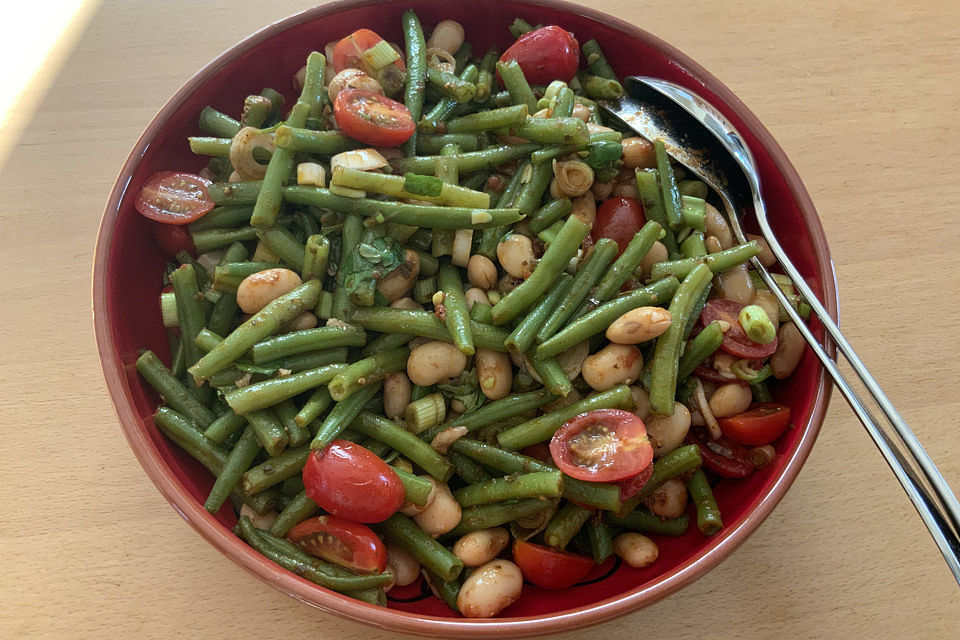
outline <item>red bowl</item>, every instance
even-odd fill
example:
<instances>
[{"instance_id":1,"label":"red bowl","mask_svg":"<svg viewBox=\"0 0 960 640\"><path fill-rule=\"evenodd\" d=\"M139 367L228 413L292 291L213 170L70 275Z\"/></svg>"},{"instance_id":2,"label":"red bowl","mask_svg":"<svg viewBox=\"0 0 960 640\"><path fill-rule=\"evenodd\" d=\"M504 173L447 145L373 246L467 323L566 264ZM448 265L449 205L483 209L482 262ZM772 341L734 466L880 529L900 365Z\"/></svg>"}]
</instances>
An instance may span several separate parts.
<instances>
[{"instance_id":1,"label":"red bowl","mask_svg":"<svg viewBox=\"0 0 960 640\"><path fill-rule=\"evenodd\" d=\"M649 33L598 11L559 1L479 0L457 3L440 0L409 0L400 4L383 0L359 0L326 4L275 23L232 47L189 80L153 119L125 162L105 209L96 250L93 291L96 333L105 378L125 435L148 475L173 506L200 534L240 566L289 595L331 613L379 627L425 635L473 637L532 635L567 630L607 620L657 601L703 575L731 553L766 518L798 474L820 430L830 393L829 383L809 350L794 376L775 390L779 400L791 405L795 426L778 441L775 462L744 481L724 481L716 494L727 526L713 537L704 537L694 528L681 538L659 540L661 556L653 566L638 570L610 561L582 584L561 592L547 592L526 584L522 598L493 620L468 620L455 615L418 585L392 591L388 609L372 606L316 586L264 559L230 532L235 517L228 507L213 517L201 507L213 480L205 469L161 435L150 419L157 397L137 376L133 366L139 348L151 348L164 358L169 354L157 304L164 258L154 243L149 222L137 214L133 201L146 177L158 170L199 170L205 162L189 152L186 137L199 134L196 117L205 104L234 114L246 95L268 85L283 91L289 101L295 99L291 79L311 51L360 27L372 28L391 41L402 42L400 15L407 8L415 9L427 29L444 17L462 22L476 53L492 45L509 46L508 24L518 15L531 23L558 24L574 32L581 42L593 37L600 41L619 76L635 74L660 77L691 88L717 106L743 134L756 159L773 225L791 257L835 319L837 311L835 276L823 230L806 190L778 144L754 116L727 88L694 61Z\"/></svg>"}]
</instances>

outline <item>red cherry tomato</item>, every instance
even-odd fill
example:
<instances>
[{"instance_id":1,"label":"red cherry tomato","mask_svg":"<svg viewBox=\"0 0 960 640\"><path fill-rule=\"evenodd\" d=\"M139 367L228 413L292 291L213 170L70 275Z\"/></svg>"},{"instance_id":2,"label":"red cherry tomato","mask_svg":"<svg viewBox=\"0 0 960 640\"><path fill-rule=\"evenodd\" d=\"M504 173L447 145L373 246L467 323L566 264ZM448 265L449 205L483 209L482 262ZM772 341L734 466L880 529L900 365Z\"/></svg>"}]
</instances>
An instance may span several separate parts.
<instances>
[{"instance_id":1,"label":"red cherry tomato","mask_svg":"<svg viewBox=\"0 0 960 640\"><path fill-rule=\"evenodd\" d=\"M576 416L561 427L554 435L550 443L550 452L559 469L568 475L581 480L601 482L613 482L635 476L652 463L653 451L642 420L634 414L624 411L612 409L598 409Z\"/></svg>"},{"instance_id":2,"label":"red cherry tomato","mask_svg":"<svg viewBox=\"0 0 960 640\"><path fill-rule=\"evenodd\" d=\"M415 126L410 112L406 106L396 101L369 91L348 89L340 92L334 101L334 117L341 130L350 137L373 146L384 147L391 147L400 145L412 136Z\"/></svg>"},{"instance_id":3,"label":"red cherry tomato","mask_svg":"<svg viewBox=\"0 0 960 640\"><path fill-rule=\"evenodd\" d=\"M777 344L776 339L767 344L756 343L749 339L739 322L739 313L744 306L734 301L722 299L708 301L701 314L701 322L703 327L717 320L728 322L731 328L725 333L720 349L739 358L756 359L767 357L775 351Z\"/></svg>"},{"instance_id":4,"label":"red cherry tomato","mask_svg":"<svg viewBox=\"0 0 960 640\"><path fill-rule=\"evenodd\" d=\"M640 203L633 198L613 197L603 202L598 209L595 223L591 233L594 242L601 238L610 238L617 242L619 249L618 254L623 252L636 233L645 222L645 217Z\"/></svg>"},{"instance_id":5,"label":"red cherry tomato","mask_svg":"<svg viewBox=\"0 0 960 640\"><path fill-rule=\"evenodd\" d=\"M188 228L182 225L175 225L160 223L155 223L153 227L154 238L165 255L170 256L174 256L181 251L186 251L192 255L197 256L197 251Z\"/></svg>"},{"instance_id":6,"label":"red cherry tomato","mask_svg":"<svg viewBox=\"0 0 960 640\"><path fill-rule=\"evenodd\" d=\"M523 71L528 82L532 85L546 85L555 80L570 81L576 73L579 63L579 45L573 34L555 25L551 25L530 32L520 37L500 58L501 63L515 59Z\"/></svg>"},{"instance_id":7,"label":"red cherry tomato","mask_svg":"<svg viewBox=\"0 0 960 640\"><path fill-rule=\"evenodd\" d=\"M754 446L769 444L778 438L788 426L790 421L790 407L781 404L769 402L752 405L747 411L736 415L718 419L718 423L722 432L727 438L743 445Z\"/></svg>"},{"instance_id":8,"label":"red cherry tomato","mask_svg":"<svg viewBox=\"0 0 960 640\"><path fill-rule=\"evenodd\" d=\"M303 470L303 480L307 496L328 513L354 522L373 523L385 520L402 506L405 498L405 491L397 474L382 460L364 447L348 441L337 439L324 449L311 452Z\"/></svg>"},{"instance_id":9,"label":"red cherry tomato","mask_svg":"<svg viewBox=\"0 0 960 640\"><path fill-rule=\"evenodd\" d=\"M177 225L187 224L200 218L215 206L206 189L211 182L195 174L165 171L153 174L146 182L138 195L135 205L139 213L145 217L159 222Z\"/></svg>"},{"instance_id":10,"label":"red cherry tomato","mask_svg":"<svg viewBox=\"0 0 960 640\"><path fill-rule=\"evenodd\" d=\"M699 447L704 467L723 477L732 478L743 478L749 476L756 468L748 459L749 449L725 437L720 437L715 442L703 437L694 430L690 430L685 440L686 444L695 444Z\"/></svg>"},{"instance_id":11,"label":"red cherry tomato","mask_svg":"<svg viewBox=\"0 0 960 640\"><path fill-rule=\"evenodd\" d=\"M378 536L366 526L331 516L319 516L302 522L294 526L287 534L289 539L309 554L360 573L379 573L384 571L387 560L386 548Z\"/></svg>"},{"instance_id":12,"label":"red cherry tomato","mask_svg":"<svg viewBox=\"0 0 960 640\"><path fill-rule=\"evenodd\" d=\"M620 495L621 503L634 496L641 491L651 477L653 469L652 463L639 473L634 476L625 479L618 482L621 494Z\"/></svg>"},{"instance_id":13,"label":"red cherry tomato","mask_svg":"<svg viewBox=\"0 0 960 640\"><path fill-rule=\"evenodd\" d=\"M360 69L371 75L375 75L376 70L364 60L363 53L383 41L383 38L376 33L368 29L360 29L340 40L333 50L332 62L336 73L348 68ZM392 63L401 71L406 70L402 56Z\"/></svg>"},{"instance_id":14,"label":"red cherry tomato","mask_svg":"<svg viewBox=\"0 0 960 640\"><path fill-rule=\"evenodd\" d=\"M557 590L569 588L584 578L594 566L594 561L590 558L552 549L538 544L517 540L513 546L513 560L520 569L525 580L544 589Z\"/></svg>"}]
</instances>

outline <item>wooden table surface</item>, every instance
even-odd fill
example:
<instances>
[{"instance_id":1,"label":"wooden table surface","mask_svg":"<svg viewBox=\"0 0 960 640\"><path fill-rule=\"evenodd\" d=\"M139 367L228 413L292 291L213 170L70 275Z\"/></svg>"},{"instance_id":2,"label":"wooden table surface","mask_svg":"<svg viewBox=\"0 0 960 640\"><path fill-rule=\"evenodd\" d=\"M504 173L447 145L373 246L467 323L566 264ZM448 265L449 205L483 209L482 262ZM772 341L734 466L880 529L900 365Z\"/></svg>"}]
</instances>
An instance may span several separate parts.
<instances>
[{"instance_id":1,"label":"wooden table surface","mask_svg":"<svg viewBox=\"0 0 960 640\"><path fill-rule=\"evenodd\" d=\"M0 245L6 266L0 285L6 339L0 351L0 425L5 459L0 468L0 615L0 638L196 637L388 638L391 634L333 618L290 599L232 565L178 517L145 476L122 436L101 377L91 324L90 277L95 236L105 200L121 164L140 133L166 99L204 63L256 28L311 5L303 0L111 2L81 10L78 23L22 100L21 130L0 153ZM954 174L960 131L955 122L960 96L960 13L935 0L838 3L832 0L751 2L594 0L588 3L648 29L702 62L750 106L780 142L801 174L820 212L837 268L844 330L955 487L960 487L960 440L957 436L960 312L960 184ZM675 596L617 621L563 637L604 634L608 638L955 638L960 636L960 592L900 487L845 404L835 396L818 443L791 491L764 525L719 568Z\"/></svg>"}]
</instances>

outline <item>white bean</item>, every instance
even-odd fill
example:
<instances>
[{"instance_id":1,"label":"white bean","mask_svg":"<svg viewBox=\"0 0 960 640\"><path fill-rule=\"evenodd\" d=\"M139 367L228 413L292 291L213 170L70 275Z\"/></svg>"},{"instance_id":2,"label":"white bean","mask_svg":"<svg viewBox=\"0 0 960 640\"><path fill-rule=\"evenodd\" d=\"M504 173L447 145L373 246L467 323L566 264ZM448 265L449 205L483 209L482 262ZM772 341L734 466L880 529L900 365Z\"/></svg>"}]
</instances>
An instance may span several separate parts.
<instances>
[{"instance_id":1,"label":"white bean","mask_svg":"<svg viewBox=\"0 0 960 640\"><path fill-rule=\"evenodd\" d=\"M669 311L663 308L650 306L636 308L622 315L609 325L605 334L608 340L617 344L638 344L656 338L667 330L672 322L672 317Z\"/></svg>"},{"instance_id":2,"label":"white bean","mask_svg":"<svg viewBox=\"0 0 960 640\"><path fill-rule=\"evenodd\" d=\"M433 537L437 537L453 529L459 524L462 514L461 507L452 494L448 486L444 483L439 483L433 478L429 479L434 486L435 495L427 508L413 518L415 522L424 532Z\"/></svg>"},{"instance_id":3,"label":"white bean","mask_svg":"<svg viewBox=\"0 0 960 640\"><path fill-rule=\"evenodd\" d=\"M508 354L486 349L476 349L475 360L479 389L488 399L495 400L506 397L511 390L513 379L511 363Z\"/></svg>"},{"instance_id":4,"label":"white bean","mask_svg":"<svg viewBox=\"0 0 960 640\"><path fill-rule=\"evenodd\" d=\"M494 287L497 281L498 276L497 269L493 261L483 255L475 254L470 257L467 263L467 276L469 281L472 286L483 290L488 290Z\"/></svg>"},{"instance_id":5,"label":"white bean","mask_svg":"<svg viewBox=\"0 0 960 640\"><path fill-rule=\"evenodd\" d=\"M302 284L300 276L291 270L283 268L274 268L258 272L246 277L239 285L236 296L238 305L244 313L252 314L258 312L275 299L293 290Z\"/></svg>"},{"instance_id":6,"label":"white bean","mask_svg":"<svg viewBox=\"0 0 960 640\"><path fill-rule=\"evenodd\" d=\"M652 495L645 501L645 505L653 514L663 518L671 519L678 517L684 513L688 498L688 493L685 483L678 478L670 478L654 491Z\"/></svg>"},{"instance_id":7,"label":"white bean","mask_svg":"<svg viewBox=\"0 0 960 640\"><path fill-rule=\"evenodd\" d=\"M728 249L734 245L734 238L727 222L723 215L712 205L707 202L705 220L707 234L716 238L719 242L722 249Z\"/></svg>"},{"instance_id":8,"label":"white bean","mask_svg":"<svg viewBox=\"0 0 960 640\"><path fill-rule=\"evenodd\" d=\"M420 259L415 251L408 249L405 253L404 262L399 266L383 276L377 283L377 290L387 298L391 303L403 297L409 292L417 278L420 268Z\"/></svg>"},{"instance_id":9,"label":"white bean","mask_svg":"<svg viewBox=\"0 0 960 640\"><path fill-rule=\"evenodd\" d=\"M645 276L649 275L654 265L668 260L668 251L666 247L663 243L656 241L651 247L640 263L640 268Z\"/></svg>"},{"instance_id":10,"label":"white bean","mask_svg":"<svg viewBox=\"0 0 960 640\"><path fill-rule=\"evenodd\" d=\"M745 263L718 275L718 281L723 293L724 298L738 303L745 306L750 304L754 296L754 286L752 280L749 275L747 264Z\"/></svg>"},{"instance_id":11,"label":"white bean","mask_svg":"<svg viewBox=\"0 0 960 640\"><path fill-rule=\"evenodd\" d=\"M387 568L393 572L396 586L405 586L413 583L418 578L420 571L420 566L417 560L412 556L401 546L391 543L387 543L386 546L388 557Z\"/></svg>"},{"instance_id":12,"label":"white bean","mask_svg":"<svg viewBox=\"0 0 960 640\"><path fill-rule=\"evenodd\" d=\"M461 24L453 20L444 20L436 25L427 42L427 48L434 48L441 49L454 56L464 43L465 34L464 29Z\"/></svg>"},{"instance_id":13,"label":"white bean","mask_svg":"<svg viewBox=\"0 0 960 640\"><path fill-rule=\"evenodd\" d=\"M730 383L722 386L712 393L708 403L711 411L716 418L732 416L746 411L752 400L752 394L750 388L746 385L735 383Z\"/></svg>"},{"instance_id":14,"label":"white bean","mask_svg":"<svg viewBox=\"0 0 960 640\"><path fill-rule=\"evenodd\" d=\"M650 565L658 559L659 552L656 543L648 537L638 533L622 533L613 540L613 551L625 562L635 568L642 568Z\"/></svg>"},{"instance_id":15,"label":"white bean","mask_svg":"<svg viewBox=\"0 0 960 640\"><path fill-rule=\"evenodd\" d=\"M414 348L407 361L407 374L412 383L423 386L429 386L460 375L466 366L466 356L451 344L438 341L432 341Z\"/></svg>"},{"instance_id":16,"label":"white bean","mask_svg":"<svg viewBox=\"0 0 960 640\"><path fill-rule=\"evenodd\" d=\"M691 425L691 415L686 406L678 402L674 406L674 413L670 416L663 416L655 415L645 421L645 426L656 456L661 457L680 446L687 434Z\"/></svg>"},{"instance_id":17,"label":"white bean","mask_svg":"<svg viewBox=\"0 0 960 640\"><path fill-rule=\"evenodd\" d=\"M509 543L510 535L504 527L495 527L487 529L470 532L458 539L453 547L453 552L466 566L478 567L494 559Z\"/></svg>"},{"instance_id":18,"label":"white bean","mask_svg":"<svg viewBox=\"0 0 960 640\"><path fill-rule=\"evenodd\" d=\"M384 380L383 387L383 396L384 412L387 417L394 418L403 417L407 406L411 402L412 388L411 383L406 373L401 371L391 374Z\"/></svg>"},{"instance_id":19,"label":"white bean","mask_svg":"<svg viewBox=\"0 0 960 640\"><path fill-rule=\"evenodd\" d=\"M647 391L642 387L638 385L634 385L629 387L635 404L635 408L633 412L642 420L646 421L651 414L649 395Z\"/></svg>"},{"instance_id":20,"label":"white bean","mask_svg":"<svg viewBox=\"0 0 960 640\"><path fill-rule=\"evenodd\" d=\"M790 376L799 364L805 348L805 341L794 323L790 322L781 326L777 334L778 342L776 350L771 356L769 362L773 376L777 379L784 379Z\"/></svg>"},{"instance_id":21,"label":"white bean","mask_svg":"<svg viewBox=\"0 0 960 640\"><path fill-rule=\"evenodd\" d=\"M536 258L530 238L517 233L512 233L497 245L497 257L504 270L510 275L516 278L526 279L533 271L536 264Z\"/></svg>"},{"instance_id":22,"label":"white bean","mask_svg":"<svg viewBox=\"0 0 960 640\"><path fill-rule=\"evenodd\" d=\"M581 373L585 381L594 389L598 391L605 391L621 384L629 384L638 379L643 366L643 359L639 349L633 345L610 344L584 360Z\"/></svg>"},{"instance_id":23,"label":"white bean","mask_svg":"<svg viewBox=\"0 0 960 640\"><path fill-rule=\"evenodd\" d=\"M520 569L512 562L501 559L496 559L478 568L464 581L457 598L457 607L463 616L470 618L488 618L495 615L518 599L522 590L523 579Z\"/></svg>"}]
</instances>

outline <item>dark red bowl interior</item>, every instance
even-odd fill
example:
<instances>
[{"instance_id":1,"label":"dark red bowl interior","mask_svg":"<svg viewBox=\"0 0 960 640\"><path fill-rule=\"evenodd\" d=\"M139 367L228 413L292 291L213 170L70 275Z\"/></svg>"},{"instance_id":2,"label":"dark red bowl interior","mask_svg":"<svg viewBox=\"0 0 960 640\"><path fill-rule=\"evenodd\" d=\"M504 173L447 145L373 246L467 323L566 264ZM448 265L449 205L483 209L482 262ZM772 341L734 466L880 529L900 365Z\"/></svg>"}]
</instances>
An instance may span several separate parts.
<instances>
[{"instance_id":1,"label":"dark red bowl interior","mask_svg":"<svg viewBox=\"0 0 960 640\"><path fill-rule=\"evenodd\" d=\"M169 353L157 303L163 259L152 238L150 222L138 215L132 203L142 183L153 172L163 170L200 170L205 161L189 152L186 136L198 135L197 114L206 104L236 116L245 96L269 85L295 100L291 79L309 52L360 27L372 28L389 40L401 42L400 15L405 8L415 8L427 30L442 18L454 18L463 24L476 54L494 43L504 48L512 41L506 28L516 15L533 23L558 24L572 31L581 42L596 37L619 76L636 74L660 77L691 88L717 106L741 132L755 155L772 224L794 262L835 317L837 306L834 275L823 232L807 193L782 151L754 116L721 84L690 59L649 34L604 14L566 3L501 0L383 2L372 0L329 4L279 22L240 43L198 73L166 104L140 139L123 168L104 214L97 249L94 278L95 321L102 365L124 432L151 478L173 505L200 533L240 565L297 598L339 615L384 627L430 635L526 635L573 628L613 617L661 598L702 575L730 553L765 518L797 474L820 428L830 388L809 351L792 379L775 388L776 399L791 405L794 425L778 442L775 462L745 481L723 481L716 492L726 525L722 532L708 539L692 528L683 538L658 539L660 558L653 566L639 571L610 560L580 585L561 592L547 592L526 584L522 598L493 621L469 621L454 615L419 584L392 591L388 610L366 605L315 586L262 559L228 531L235 518L227 508L214 518L201 508L213 480L205 469L159 434L150 417L157 402L151 390L139 380L132 366L139 348L150 348L166 359Z\"/></svg>"}]
</instances>

